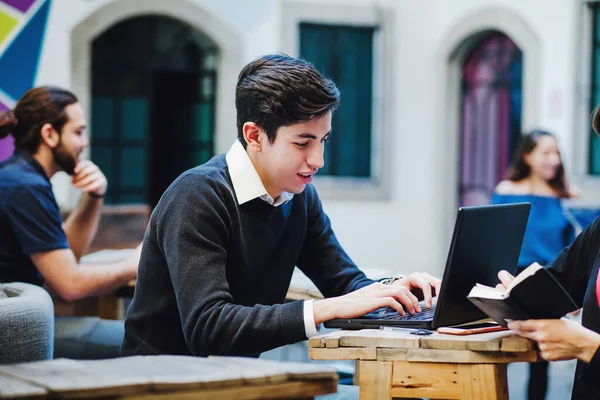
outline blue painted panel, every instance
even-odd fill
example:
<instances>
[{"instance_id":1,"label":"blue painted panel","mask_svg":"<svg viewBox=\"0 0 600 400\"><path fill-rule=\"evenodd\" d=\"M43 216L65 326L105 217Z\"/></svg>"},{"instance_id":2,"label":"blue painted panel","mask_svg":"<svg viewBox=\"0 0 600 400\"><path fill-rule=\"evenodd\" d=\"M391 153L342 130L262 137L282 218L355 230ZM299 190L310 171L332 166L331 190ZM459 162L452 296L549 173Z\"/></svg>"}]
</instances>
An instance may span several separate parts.
<instances>
[{"instance_id":1,"label":"blue painted panel","mask_svg":"<svg viewBox=\"0 0 600 400\"><path fill-rule=\"evenodd\" d=\"M40 52L42 45L48 13L51 1L47 0L37 11L5 51L0 57L0 86L3 91L14 99L18 99L30 88L34 85L36 75Z\"/></svg>"}]
</instances>

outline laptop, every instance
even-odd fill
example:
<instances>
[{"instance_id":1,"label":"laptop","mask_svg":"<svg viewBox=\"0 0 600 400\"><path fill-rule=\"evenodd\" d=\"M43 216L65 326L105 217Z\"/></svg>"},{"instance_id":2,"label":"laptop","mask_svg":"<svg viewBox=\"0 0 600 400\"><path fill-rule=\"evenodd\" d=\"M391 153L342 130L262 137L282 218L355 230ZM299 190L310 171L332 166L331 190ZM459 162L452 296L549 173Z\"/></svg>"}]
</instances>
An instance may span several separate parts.
<instances>
[{"instance_id":1,"label":"laptop","mask_svg":"<svg viewBox=\"0 0 600 400\"><path fill-rule=\"evenodd\" d=\"M380 309L359 318L343 319L336 319L325 322L324 326L328 328L357 329L391 326L422 329L436 329L442 326L452 326L488 317L467 299L467 295L476 283L493 286L499 282L497 275L500 270L515 272L531 207L531 203L515 203L511 204L465 207L459 208L442 280L441 290L437 297L437 304L429 310L422 306L422 312L411 315L402 316L390 308Z\"/></svg>"}]
</instances>

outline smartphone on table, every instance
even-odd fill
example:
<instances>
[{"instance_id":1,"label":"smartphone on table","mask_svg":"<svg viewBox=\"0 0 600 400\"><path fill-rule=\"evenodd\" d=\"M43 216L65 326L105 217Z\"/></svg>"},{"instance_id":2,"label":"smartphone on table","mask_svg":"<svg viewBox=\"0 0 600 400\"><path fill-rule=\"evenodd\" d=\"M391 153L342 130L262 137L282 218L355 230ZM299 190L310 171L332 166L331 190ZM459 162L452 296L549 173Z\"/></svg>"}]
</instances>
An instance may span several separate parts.
<instances>
[{"instance_id":1,"label":"smartphone on table","mask_svg":"<svg viewBox=\"0 0 600 400\"><path fill-rule=\"evenodd\" d=\"M441 327L437 329L437 332L441 334L466 335L498 331L508 330L508 328L503 327L494 322L484 322L482 323L478 323L462 325L459 326Z\"/></svg>"}]
</instances>

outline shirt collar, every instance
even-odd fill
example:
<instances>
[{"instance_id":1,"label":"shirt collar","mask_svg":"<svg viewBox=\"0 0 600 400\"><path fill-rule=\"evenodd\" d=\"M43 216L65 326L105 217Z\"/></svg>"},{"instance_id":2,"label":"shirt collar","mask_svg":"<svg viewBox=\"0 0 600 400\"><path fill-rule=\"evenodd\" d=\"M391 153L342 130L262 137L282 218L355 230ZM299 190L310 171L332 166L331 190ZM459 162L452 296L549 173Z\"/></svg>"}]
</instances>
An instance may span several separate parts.
<instances>
[{"instance_id":1,"label":"shirt collar","mask_svg":"<svg viewBox=\"0 0 600 400\"><path fill-rule=\"evenodd\" d=\"M49 182L50 182L50 178L46 174L45 170L37 160L29 153L23 150L15 149L12 156L17 158L15 159L22 159L26 162Z\"/></svg>"},{"instance_id":2,"label":"shirt collar","mask_svg":"<svg viewBox=\"0 0 600 400\"><path fill-rule=\"evenodd\" d=\"M275 199L270 196L264 186L250 158L240 141L236 140L226 155L226 160L234 191L239 205L241 205L254 199L259 198L276 207L283 204L292 199L293 193L284 192Z\"/></svg>"}]
</instances>

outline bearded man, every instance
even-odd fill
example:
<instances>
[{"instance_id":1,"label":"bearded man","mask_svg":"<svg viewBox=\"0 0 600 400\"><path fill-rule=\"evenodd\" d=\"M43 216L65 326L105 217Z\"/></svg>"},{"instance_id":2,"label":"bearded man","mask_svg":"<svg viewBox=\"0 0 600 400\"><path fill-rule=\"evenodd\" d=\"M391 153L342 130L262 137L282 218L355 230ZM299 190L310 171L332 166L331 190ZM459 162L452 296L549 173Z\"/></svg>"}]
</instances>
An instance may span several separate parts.
<instances>
[{"instance_id":1,"label":"bearded man","mask_svg":"<svg viewBox=\"0 0 600 400\"><path fill-rule=\"evenodd\" d=\"M140 248L132 256L118 263L80 266L78 261L86 252L96 233L107 184L105 176L92 161L78 159L89 143L84 112L75 95L64 89L46 86L30 89L17 103L14 109L0 113L0 139L12 133L15 144L14 154L0 165L0 283L23 282L40 286L47 284L58 296L68 301L109 293L136 277ZM55 322L54 356L81 359L109 358L118 356L124 333L123 322L101 320L97 318L57 318ZM81 200L64 224L49 179L61 170L72 176L72 186L83 191Z\"/></svg>"}]
</instances>

